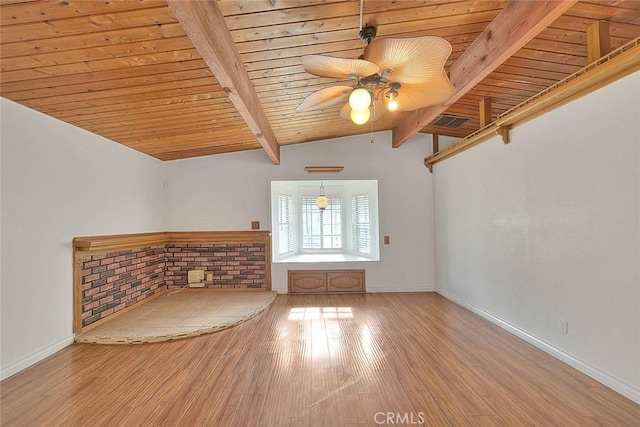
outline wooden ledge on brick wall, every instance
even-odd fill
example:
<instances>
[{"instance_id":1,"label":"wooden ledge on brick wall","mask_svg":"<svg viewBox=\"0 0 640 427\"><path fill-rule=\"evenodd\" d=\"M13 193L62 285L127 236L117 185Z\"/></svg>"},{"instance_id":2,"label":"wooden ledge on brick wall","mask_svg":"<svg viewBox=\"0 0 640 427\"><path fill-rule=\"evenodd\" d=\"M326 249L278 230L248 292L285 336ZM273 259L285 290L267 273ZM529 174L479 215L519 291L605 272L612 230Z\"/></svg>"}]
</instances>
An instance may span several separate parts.
<instances>
[{"instance_id":1,"label":"wooden ledge on brick wall","mask_svg":"<svg viewBox=\"0 0 640 427\"><path fill-rule=\"evenodd\" d=\"M167 237L165 232L155 232L153 233L145 233L95 236L75 237L73 240L73 248L77 251L107 251L115 249L130 249L151 246L162 245L166 244Z\"/></svg>"},{"instance_id":2,"label":"wooden ledge on brick wall","mask_svg":"<svg viewBox=\"0 0 640 427\"><path fill-rule=\"evenodd\" d=\"M270 238L272 232L256 230L254 231L210 231L188 232L176 232L174 231L166 233L167 237L166 243L174 244L175 243L240 243L263 242Z\"/></svg>"},{"instance_id":3,"label":"wooden ledge on brick wall","mask_svg":"<svg viewBox=\"0 0 640 427\"><path fill-rule=\"evenodd\" d=\"M259 242L266 241L271 235L270 231L209 231L179 232L175 231L167 232L144 233L98 236L91 236L77 237L73 239L73 247L75 251L90 252L120 250L179 243L238 243Z\"/></svg>"}]
</instances>

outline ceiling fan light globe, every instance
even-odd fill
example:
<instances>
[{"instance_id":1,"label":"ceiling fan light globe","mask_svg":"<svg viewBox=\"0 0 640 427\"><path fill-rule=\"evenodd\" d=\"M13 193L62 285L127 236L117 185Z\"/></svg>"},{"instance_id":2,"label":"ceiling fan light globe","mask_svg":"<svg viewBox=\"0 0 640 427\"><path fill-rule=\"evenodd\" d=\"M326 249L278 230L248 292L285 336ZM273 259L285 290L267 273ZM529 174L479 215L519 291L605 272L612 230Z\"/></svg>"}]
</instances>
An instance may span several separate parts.
<instances>
[{"instance_id":1,"label":"ceiling fan light globe","mask_svg":"<svg viewBox=\"0 0 640 427\"><path fill-rule=\"evenodd\" d=\"M362 110L356 110L352 109L350 116L351 119L354 124L361 125L367 123L370 117L370 112L368 108L366 108Z\"/></svg>"},{"instance_id":2,"label":"ceiling fan light globe","mask_svg":"<svg viewBox=\"0 0 640 427\"><path fill-rule=\"evenodd\" d=\"M371 95L366 89L362 88L357 88L350 94L349 99L349 105L351 106L352 110L361 111L368 108L371 104Z\"/></svg>"},{"instance_id":3,"label":"ceiling fan light globe","mask_svg":"<svg viewBox=\"0 0 640 427\"><path fill-rule=\"evenodd\" d=\"M387 109L390 111L396 111L398 107L397 98L398 92L394 89L396 88L392 88L386 95L386 96L389 100L387 104Z\"/></svg>"}]
</instances>

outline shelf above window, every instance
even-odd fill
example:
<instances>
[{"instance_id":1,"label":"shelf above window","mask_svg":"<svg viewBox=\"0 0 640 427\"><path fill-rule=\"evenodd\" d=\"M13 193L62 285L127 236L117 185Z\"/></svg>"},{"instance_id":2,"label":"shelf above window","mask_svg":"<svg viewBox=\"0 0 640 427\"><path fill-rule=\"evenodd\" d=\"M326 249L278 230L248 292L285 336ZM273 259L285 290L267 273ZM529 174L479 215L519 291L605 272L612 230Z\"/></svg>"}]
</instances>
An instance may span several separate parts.
<instances>
[{"instance_id":1,"label":"shelf above window","mask_svg":"<svg viewBox=\"0 0 640 427\"><path fill-rule=\"evenodd\" d=\"M344 168L344 166L307 166L304 168L307 172L312 173L341 173Z\"/></svg>"}]
</instances>

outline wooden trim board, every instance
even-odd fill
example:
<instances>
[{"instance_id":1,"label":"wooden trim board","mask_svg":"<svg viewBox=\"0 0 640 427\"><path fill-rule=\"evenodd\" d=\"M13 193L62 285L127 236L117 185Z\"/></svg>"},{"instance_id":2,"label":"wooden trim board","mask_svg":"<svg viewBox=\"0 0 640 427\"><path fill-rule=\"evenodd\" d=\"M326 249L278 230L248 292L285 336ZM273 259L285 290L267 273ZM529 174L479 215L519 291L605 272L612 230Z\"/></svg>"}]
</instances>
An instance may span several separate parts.
<instances>
[{"instance_id":1,"label":"wooden trim board","mask_svg":"<svg viewBox=\"0 0 640 427\"><path fill-rule=\"evenodd\" d=\"M93 236L77 237L73 239L74 249L85 252L97 253L151 246L181 243L192 244L213 243L239 243L262 242L270 243L271 231L193 231L187 232L172 231L164 232Z\"/></svg>"},{"instance_id":2,"label":"wooden trim board","mask_svg":"<svg viewBox=\"0 0 640 427\"><path fill-rule=\"evenodd\" d=\"M505 131L528 121L590 93L628 75L640 70L640 37L635 40L573 74L554 85L500 115L491 123L449 147L425 159L424 164L431 171L435 164L488 140L498 134L504 137Z\"/></svg>"}]
</instances>

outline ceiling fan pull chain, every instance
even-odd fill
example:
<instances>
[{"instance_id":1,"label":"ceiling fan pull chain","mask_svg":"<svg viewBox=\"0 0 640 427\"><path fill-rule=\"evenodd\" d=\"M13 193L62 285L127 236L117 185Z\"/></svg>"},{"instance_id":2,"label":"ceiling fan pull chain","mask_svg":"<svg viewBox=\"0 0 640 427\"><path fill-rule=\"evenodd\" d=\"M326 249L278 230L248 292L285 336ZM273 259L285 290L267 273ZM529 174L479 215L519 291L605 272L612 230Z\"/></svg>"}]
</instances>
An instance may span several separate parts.
<instances>
[{"instance_id":1,"label":"ceiling fan pull chain","mask_svg":"<svg viewBox=\"0 0 640 427\"><path fill-rule=\"evenodd\" d=\"M370 143L372 144L374 143L373 130L373 122L375 119L375 113L376 115L375 106L375 102L372 107L373 111L373 117L370 121Z\"/></svg>"}]
</instances>

